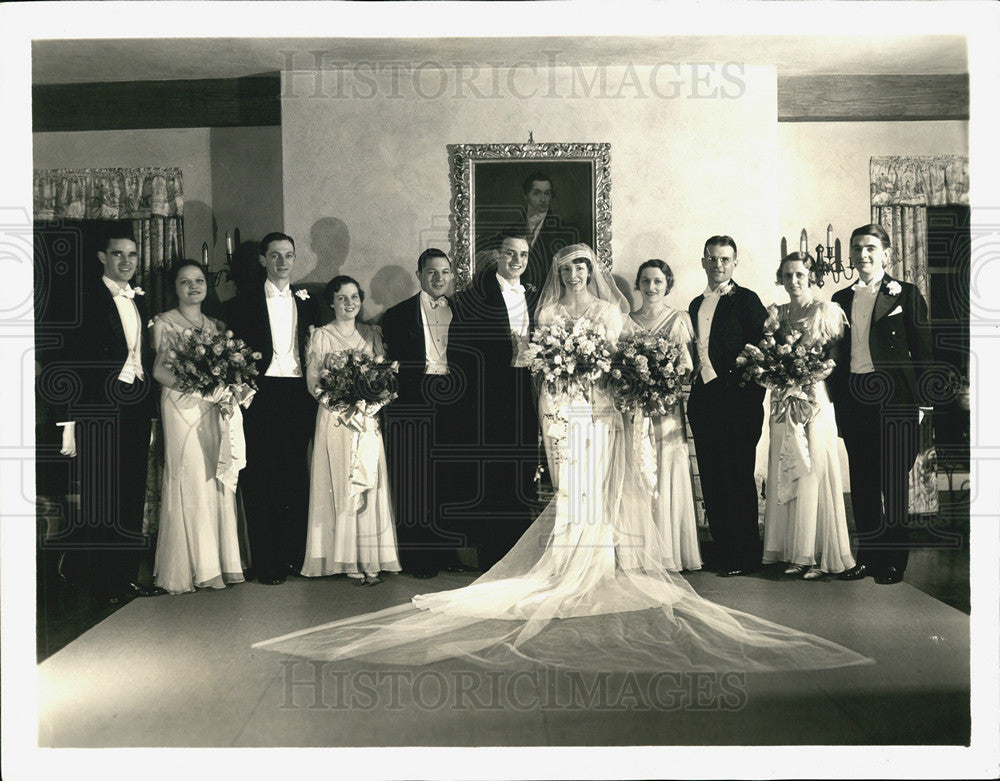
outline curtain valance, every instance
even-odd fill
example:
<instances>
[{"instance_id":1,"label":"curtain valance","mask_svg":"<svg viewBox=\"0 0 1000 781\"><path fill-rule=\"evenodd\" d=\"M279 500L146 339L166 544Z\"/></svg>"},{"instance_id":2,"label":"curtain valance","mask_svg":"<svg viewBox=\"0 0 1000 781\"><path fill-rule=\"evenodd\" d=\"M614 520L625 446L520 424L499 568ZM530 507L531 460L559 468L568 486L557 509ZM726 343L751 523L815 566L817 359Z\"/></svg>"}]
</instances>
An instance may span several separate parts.
<instances>
[{"instance_id":1,"label":"curtain valance","mask_svg":"<svg viewBox=\"0 0 1000 781\"><path fill-rule=\"evenodd\" d=\"M940 206L952 204L969 205L969 160L967 156L949 155L947 156L911 157L900 156L872 157L870 162L871 206L909 205Z\"/></svg>"},{"instance_id":2,"label":"curtain valance","mask_svg":"<svg viewBox=\"0 0 1000 781\"><path fill-rule=\"evenodd\" d=\"M33 188L34 219L38 220L69 219L140 219L154 216L179 217L183 215L183 198L182 173L180 168L146 168L65 169L35 170Z\"/></svg>"}]
</instances>

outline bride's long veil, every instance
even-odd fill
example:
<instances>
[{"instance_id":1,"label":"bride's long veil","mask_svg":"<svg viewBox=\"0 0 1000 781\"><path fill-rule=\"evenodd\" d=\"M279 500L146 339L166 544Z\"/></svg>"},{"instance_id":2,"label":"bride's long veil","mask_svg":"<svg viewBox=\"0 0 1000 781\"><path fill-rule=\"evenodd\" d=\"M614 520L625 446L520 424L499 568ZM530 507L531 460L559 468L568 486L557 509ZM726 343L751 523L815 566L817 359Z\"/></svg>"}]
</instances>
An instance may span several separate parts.
<instances>
[{"instance_id":1,"label":"bride's long veil","mask_svg":"<svg viewBox=\"0 0 1000 781\"><path fill-rule=\"evenodd\" d=\"M318 660L362 659L391 665L422 665L454 657L493 667L520 667L537 664L574 670L612 672L776 671L822 669L867 663L871 660L835 643L702 599L681 576L671 574L664 565L663 545L652 518L650 494L633 459L627 453L627 438L608 394L599 392L569 409L569 460L561 466L556 495L506 557L466 588L416 596L404 605L307 629L255 644L260 648ZM590 289L603 304L594 306L595 316L614 333L620 333L627 304L586 244L564 248L555 258L540 303L540 322L552 315L558 302L560 260L588 256L594 269Z\"/></svg>"}]
</instances>

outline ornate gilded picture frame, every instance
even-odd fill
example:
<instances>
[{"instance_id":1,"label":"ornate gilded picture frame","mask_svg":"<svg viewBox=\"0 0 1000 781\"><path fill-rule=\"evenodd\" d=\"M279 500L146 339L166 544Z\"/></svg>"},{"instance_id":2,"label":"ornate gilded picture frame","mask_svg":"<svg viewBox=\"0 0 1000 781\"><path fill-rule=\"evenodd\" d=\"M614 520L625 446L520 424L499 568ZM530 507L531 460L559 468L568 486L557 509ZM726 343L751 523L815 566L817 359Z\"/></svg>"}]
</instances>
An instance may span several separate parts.
<instances>
[{"instance_id":1,"label":"ornate gilded picture frame","mask_svg":"<svg viewBox=\"0 0 1000 781\"><path fill-rule=\"evenodd\" d=\"M526 225L526 183L536 174L543 174L551 181L553 195L546 224L558 226L547 245L548 249L582 241L593 247L600 262L611 268L610 143L529 143L525 144L448 144L451 186L451 246L457 288L465 287L477 270L477 254L481 258L492 237L512 225Z\"/></svg>"}]
</instances>

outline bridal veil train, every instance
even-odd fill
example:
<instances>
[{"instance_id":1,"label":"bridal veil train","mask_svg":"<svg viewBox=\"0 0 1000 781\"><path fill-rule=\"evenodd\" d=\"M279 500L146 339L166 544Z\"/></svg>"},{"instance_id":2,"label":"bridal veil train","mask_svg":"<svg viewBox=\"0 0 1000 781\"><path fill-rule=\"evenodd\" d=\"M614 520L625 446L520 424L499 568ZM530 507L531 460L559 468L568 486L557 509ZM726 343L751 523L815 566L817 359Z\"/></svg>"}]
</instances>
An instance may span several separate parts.
<instances>
[{"instance_id":1,"label":"bridal veil train","mask_svg":"<svg viewBox=\"0 0 1000 781\"><path fill-rule=\"evenodd\" d=\"M317 626L258 643L254 647L317 660L363 659L375 663L412 666L459 658L490 667L519 668L538 664L580 671L645 672L747 671L754 672L824 669L870 663L869 659L836 643L705 600L681 577L668 572L644 476L628 450L620 416L615 410L609 393L598 380L586 393L555 399L543 390L540 402L544 429L554 418L564 427L557 440L546 439L556 496L508 554L468 587L416 596L407 604ZM583 321L614 344L625 325L626 302L587 245L571 245L556 255L539 304L539 324ZM560 278L561 270L574 265L587 267L586 296L570 296Z\"/></svg>"}]
</instances>

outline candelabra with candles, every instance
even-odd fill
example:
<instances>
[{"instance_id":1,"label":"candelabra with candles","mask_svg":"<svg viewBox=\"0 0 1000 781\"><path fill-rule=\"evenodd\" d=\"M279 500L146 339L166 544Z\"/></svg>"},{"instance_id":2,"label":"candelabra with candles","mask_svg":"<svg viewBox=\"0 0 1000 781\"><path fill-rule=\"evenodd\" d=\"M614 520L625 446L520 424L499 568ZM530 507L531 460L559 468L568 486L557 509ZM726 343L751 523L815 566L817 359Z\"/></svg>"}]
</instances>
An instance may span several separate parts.
<instances>
[{"instance_id":1,"label":"candelabra with candles","mask_svg":"<svg viewBox=\"0 0 1000 781\"><path fill-rule=\"evenodd\" d=\"M211 287L215 288L232 278L231 270L234 251L233 239L227 229L225 235L226 257L226 265L222 268L213 272L209 272L209 282ZM207 242L203 242L202 251L202 262L205 268L209 269L209 247ZM239 230L235 229L237 240L239 236Z\"/></svg>"},{"instance_id":2,"label":"candelabra with candles","mask_svg":"<svg viewBox=\"0 0 1000 781\"><path fill-rule=\"evenodd\" d=\"M849 260L846 268L842 261L840 239L833 240L832 229L832 224L828 224L826 240L826 246L818 243L815 249L815 262L813 268L816 278L816 285L821 288L824 284L824 278L827 274L831 275L834 283L839 283L841 279L850 280L854 272L853 261ZM808 239L806 230L802 229L800 236L800 252L808 255ZM784 258L788 254L786 238L782 237L781 244L781 257Z\"/></svg>"}]
</instances>

